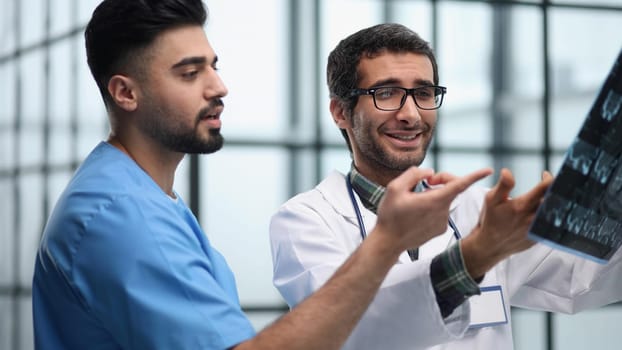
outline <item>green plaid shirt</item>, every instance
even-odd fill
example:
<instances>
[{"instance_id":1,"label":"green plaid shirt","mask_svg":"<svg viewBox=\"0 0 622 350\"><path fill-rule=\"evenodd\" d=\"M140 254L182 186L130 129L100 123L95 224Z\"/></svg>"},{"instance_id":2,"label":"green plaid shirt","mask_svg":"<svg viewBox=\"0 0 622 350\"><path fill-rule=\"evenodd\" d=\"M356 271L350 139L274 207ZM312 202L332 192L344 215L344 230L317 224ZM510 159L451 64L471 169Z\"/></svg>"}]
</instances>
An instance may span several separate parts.
<instances>
[{"instance_id":1,"label":"green plaid shirt","mask_svg":"<svg viewBox=\"0 0 622 350\"><path fill-rule=\"evenodd\" d=\"M454 309L464 302L469 296L480 294L480 290L477 282L473 280L466 270L461 251L460 244L456 243L438 255L431 261L430 274L433 287L442 316L446 317L452 313ZM359 173L353 163L351 169L348 175L352 185L353 190L358 194L364 206L369 210L376 213L379 203L385 192L385 188L372 182ZM421 191L421 187L419 184L414 191Z\"/></svg>"}]
</instances>

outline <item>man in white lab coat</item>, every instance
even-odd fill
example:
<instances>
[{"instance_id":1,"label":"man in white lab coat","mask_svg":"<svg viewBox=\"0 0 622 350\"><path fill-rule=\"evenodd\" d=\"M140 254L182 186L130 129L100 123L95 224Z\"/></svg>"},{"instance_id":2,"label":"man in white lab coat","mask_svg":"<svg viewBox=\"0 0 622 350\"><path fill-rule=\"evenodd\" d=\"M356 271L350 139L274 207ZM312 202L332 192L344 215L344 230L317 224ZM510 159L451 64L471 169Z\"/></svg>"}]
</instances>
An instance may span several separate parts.
<instances>
[{"instance_id":1,"label":"man in white lab coat","mask_svg":"<svg viewBox=\"0 0 622 350\"><path fill-rule=\"evenodd\" d=\"M446 232L415 250L405 251L389 273L371 304L345 344L344 349L469 349L486 350L511 349L513 345L510 320L510 306L570 313L607 304L622 299L622 268L619 251L607 265L601 265L528 241L527 231L545 190L552 181L550 174L545 173L541 182L527 193L510 199L509 194L514 185L513 175L505 168L500 174L498 182L490 191L472 187L457 197L452 204ZM329 56L327 70L331 115L344 136L352 155L353 162L347 175L334 172L313 189L288 200L272 218L270 232L274 269L274 284L290 306L294 307L325 283L335 271L361 243L376 223L376 210L389 182L411 166L421 164L433 135L437 112L447 88L440 86L435 56L427 43L409 29L397 24L382 24L362 30L341 41ZM434 191L434 186L421 182L415 191Z\"/></svg>"}]
</instances>

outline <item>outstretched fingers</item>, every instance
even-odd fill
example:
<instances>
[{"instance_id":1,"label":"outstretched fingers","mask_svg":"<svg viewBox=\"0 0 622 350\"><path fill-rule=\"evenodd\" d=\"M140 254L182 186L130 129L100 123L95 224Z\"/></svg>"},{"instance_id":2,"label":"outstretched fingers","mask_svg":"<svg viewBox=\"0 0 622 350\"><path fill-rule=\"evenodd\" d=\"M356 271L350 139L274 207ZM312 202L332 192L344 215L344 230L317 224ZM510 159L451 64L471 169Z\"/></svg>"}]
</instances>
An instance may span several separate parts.
<instances>
[{"instance_id":1,"label":"outstretched fingers","mask_svg":"<svg viewBox=\"0 0 622 350\"><path fill-rule=\"evenodd\" d=\"M500 204L508 200L511 190L514 188L515 182L514 178L511 172L507 168L501 169L499 178L496 185L490 190L488 195L489 201L489 205L493 205Z\"/></svg>"}]
</instances>

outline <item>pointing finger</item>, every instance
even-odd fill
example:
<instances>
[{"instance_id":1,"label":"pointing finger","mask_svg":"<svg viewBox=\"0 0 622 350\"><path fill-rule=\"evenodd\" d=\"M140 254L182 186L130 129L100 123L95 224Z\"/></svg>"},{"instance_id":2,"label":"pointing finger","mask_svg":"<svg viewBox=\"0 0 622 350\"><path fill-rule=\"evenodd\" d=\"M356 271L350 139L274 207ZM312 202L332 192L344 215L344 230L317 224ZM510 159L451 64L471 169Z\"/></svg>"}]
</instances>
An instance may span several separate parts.
<instances>
[{"instance_id":1,"label":"pointing finger","mask_svg":"<svg viewBox=\"0 0 622 350\"><path fill-rule=\"evenodd\" d=\"M500 173L499 179L496 185L490 190L489 195L491 199L490 204L497 204L506 201L509 197L510 192L514 186L515 182L512 174L507 168L503 168Z\"/></svg>"},{"instance_id":2,"label":"pointing finger","mask_svg":"<svg viewBox=\"0 0 622 350\"><path fill-rule=\"evenodd\" d=\"M430 177L426 179L426 182L430 185L434 186L435 185L440 185L445 184L449 182L458 178L458 177L450 173L446 172L439 172L441 173L437 173Z\"/></svg>"},{"instance_id":3,"label":"pointing finger","mask_svg":"<svg viewBox=\"0 0 622 350\"><path fill-rule=\"evenodd\" d=\"M488 176L493 172L491 168L484 168L462 177L455 177L447 183L442 187L434 190L437 194L444 197L450 201L454 199L457 195L465 190L474 183Z\"/></svg>"}]
</instances>

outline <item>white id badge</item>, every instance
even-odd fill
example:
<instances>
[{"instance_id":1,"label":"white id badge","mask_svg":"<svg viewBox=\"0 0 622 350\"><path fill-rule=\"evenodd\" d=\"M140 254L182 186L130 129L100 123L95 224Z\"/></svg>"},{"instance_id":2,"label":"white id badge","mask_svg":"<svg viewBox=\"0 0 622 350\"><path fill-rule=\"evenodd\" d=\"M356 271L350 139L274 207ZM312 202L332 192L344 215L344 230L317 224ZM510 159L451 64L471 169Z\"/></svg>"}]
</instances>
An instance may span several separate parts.
<instances>
[{"instance_id":1,"label":"white id badge","mask_svg":"<svg viewBox=\"0 0 622 350\"><path fill-rule=\"evenodd\" d=\"M469 329L480 328L494 326L508 323L508 321L502 292L500 285L480 287L481 294L473 296L469 298L471 314Z\"/></svg>"}]
</instances>

